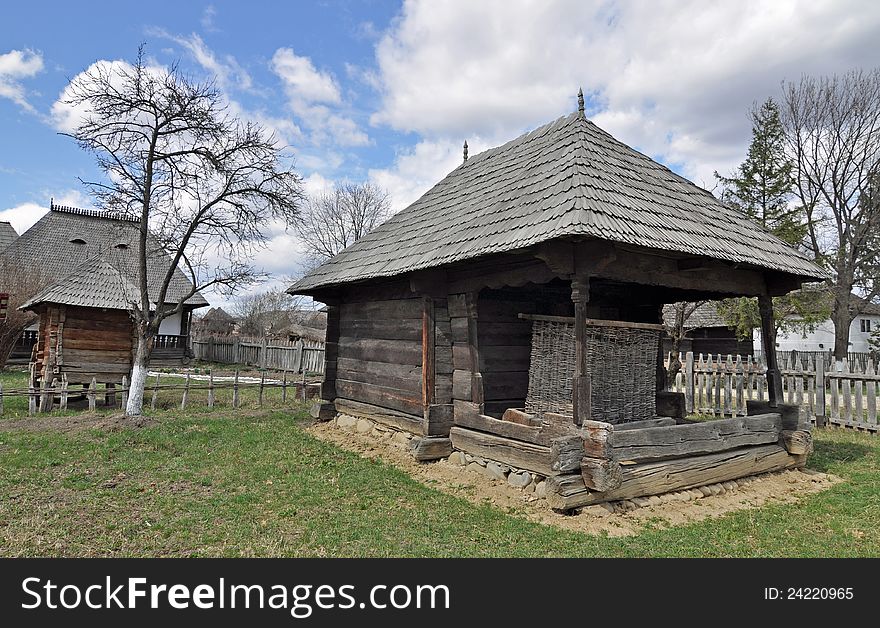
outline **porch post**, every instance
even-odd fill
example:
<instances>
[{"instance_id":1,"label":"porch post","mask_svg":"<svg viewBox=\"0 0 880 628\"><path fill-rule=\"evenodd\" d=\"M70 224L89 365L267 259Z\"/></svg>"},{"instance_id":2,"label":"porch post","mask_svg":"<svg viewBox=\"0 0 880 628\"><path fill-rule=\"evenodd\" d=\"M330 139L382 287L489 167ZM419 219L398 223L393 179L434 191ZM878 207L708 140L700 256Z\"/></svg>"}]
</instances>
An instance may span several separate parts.
<instances>
[{"instance_id":1,"label":"porch post","mask_svg":"<svg viewBox=\"0 0 880 628\"><path fill-rule=\"evenodd\" d=\"M771 296L759 296L758 301L761 324L762 345L767 366L767 373L768 399L770 407L777 407L783 398L781 374L778 368L776 349L776 334L773 311L772 300Z\"/></svg>"},{"instance_id":2,"label":"porch post","mask_svg":"<svg viewBox=\"0 0 880 628\"><path fill-rule=\"evenodd\" d=\"M573 416L576 424L581 425L586 421L591 419L591 380L586 363L586 309L589 298L589 278L585 276L577 276L571 281L572 289L571 299L574 303L575 315L575 371L573 379L572 394Z\"/></svg>"}]
</instances>

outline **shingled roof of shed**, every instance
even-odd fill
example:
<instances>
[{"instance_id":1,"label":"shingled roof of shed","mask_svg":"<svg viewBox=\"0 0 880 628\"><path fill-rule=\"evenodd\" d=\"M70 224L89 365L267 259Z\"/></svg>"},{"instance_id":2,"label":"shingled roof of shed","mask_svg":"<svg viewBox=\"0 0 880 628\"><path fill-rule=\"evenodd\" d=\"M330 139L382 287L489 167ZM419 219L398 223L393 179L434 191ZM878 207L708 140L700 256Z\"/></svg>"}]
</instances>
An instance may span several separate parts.
<instances>
[{"instance_id":1,"label":"shingled roof of shed","mask_svg":"<svg viewBox=\"0 0 880 628\"><path fill-rule=\"evenodd\" d=\"M5 221L0 221L0 253L19 237L18 234L9 222Z\"/></svg>"},{"instance_id":2,"label":"shingled roof of shed","mask_svg":"<svg viewBox=\"0 0 880 628\"><path fill-rule=\"evenodd\" d=\"M136 286L137 269L135 255L139 234L139 222L117 214L53 205L50 211L2 252L3 256L38 269L44 278L53 284L64 284L71 281L71 277L90 274L95 259L113 259L115 267L123 270L129 282ZM148 237L147 284L151 296L157 295L171 260L160 248L154 238ZM166 296L166 303L176 303L190 291L192 284L179 269L175 269ZM77 285L90 285L97 295L104 293L99 276L77 279ZM185 304L199 307L209 304L197 291ZM83 303L95 301L90 297L84 299ZM91 307L116 307L109 305L94 305ZM117 288L112 288L109 297Z\"/></svg>"},{"instance_id":3,"label":"shingled roof of shed","mask_svg":"<svg viewBox=\"0 0 880 628\"><path fill-rule=\"evenodd\" d=\"M308 292L315 289L435 267L493 254L517 251L552 239L585 236L631 245L717 259L814 279L826 277L826 273L810 260L688 180L619 141L585 118L582 112L575 112L465 161L410 206L294 284L290 292Z\"/></svg>"},{"instance_id":4,"label":"shingled roof of shed","mask_svg":"<svg viewBox=\"0 0 880 628\"><path fill-rule=\"evenodd\" d=\"M684 325L686 329L694 329L716 327L730 327L718 312L719 301L709 301L698 306L691 314L686 321ZM674 304L668 304L663 306L663 320L665 325L672 327L675 325L675 308Z\"/></svg>"}]
</instances>

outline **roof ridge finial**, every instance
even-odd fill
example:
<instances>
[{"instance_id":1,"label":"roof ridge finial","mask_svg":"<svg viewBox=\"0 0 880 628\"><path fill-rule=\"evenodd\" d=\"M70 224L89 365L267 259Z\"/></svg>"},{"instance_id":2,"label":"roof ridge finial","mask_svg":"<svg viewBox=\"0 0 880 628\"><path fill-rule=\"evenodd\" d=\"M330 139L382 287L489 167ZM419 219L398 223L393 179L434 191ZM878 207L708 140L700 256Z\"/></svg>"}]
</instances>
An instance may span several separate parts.
<instances>
[{"instance_id":1,"label":"roof ridge finial","mask_svg":"<svg viewBox=\"0 0 880 628\"><path fill-rule=\"evenodd\" d=\"M468 145L466 140L465 139L463 146L463 162L466 162L468 159Z\"/></svg>"},{"instance_id":2,"label":"roof ridge finial","mask_svg":"<svg viewBox=\"0 0 880 628\"><path fill-rule=\"evenodd\" d=\"M50 210L54 209L54 197L50 197Z\"/></svg>"},{"instance_id":3,"label":"roof ridge finial","mask_svg":"<svg viewBox=\"0 0 880 628\"><path fill-rule=\"evenodd\" d=\"M578 104L578 112L583 115L585 111L585 105L583 91L579 86L578 96L577 94Z\"/></svg>"}]
</instances>

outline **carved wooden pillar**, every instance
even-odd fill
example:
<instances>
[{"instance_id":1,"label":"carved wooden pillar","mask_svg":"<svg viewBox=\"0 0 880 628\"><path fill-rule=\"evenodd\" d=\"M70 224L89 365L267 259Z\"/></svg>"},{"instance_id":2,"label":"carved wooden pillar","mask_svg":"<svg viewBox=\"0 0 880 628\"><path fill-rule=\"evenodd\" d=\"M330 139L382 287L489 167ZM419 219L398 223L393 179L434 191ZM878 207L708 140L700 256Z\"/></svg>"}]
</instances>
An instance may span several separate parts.
<instances>
[{"instance_id":1,"label":"carved wooden pillar","mask_svg":"<svg viewBox=\"0 0 880 628\"><path fill-rule=\"evenodd\" d=\"M580 425L587 420L591 420L591 382L586 363L586 310L589 299L589 278L585 276L580 276L572 279L572 299L575 311L575 369L572 392L573 415L575 423Z\"/></svg>"},{"instance_id":2,"label":"carved wooden pillar","mask_svg":"<svg viewBox=\"0 0 880 628\"><path fill-rule=\"evenodd\" d=\"M759 296L758 301L761 324L761 330L763 349L767 366L767 373L768 399L770 407L777 407L783 398L781 374L778 367L776 351L776 334L773 311L772 298L768 296Z\"/></svg>"}]
</instances>

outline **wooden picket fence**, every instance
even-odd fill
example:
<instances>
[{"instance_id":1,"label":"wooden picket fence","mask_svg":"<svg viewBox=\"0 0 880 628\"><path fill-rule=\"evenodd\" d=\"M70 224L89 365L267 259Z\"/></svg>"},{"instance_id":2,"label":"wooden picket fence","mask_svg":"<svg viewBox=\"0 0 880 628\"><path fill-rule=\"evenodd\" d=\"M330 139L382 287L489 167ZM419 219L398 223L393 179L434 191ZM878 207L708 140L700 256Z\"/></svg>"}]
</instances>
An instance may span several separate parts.
<instances>
[{"instance_id":1,"label":"wooden picket fence","mask_svg":"<svg viewBox=\"0 0 880 628\"><path fill-rule=\"evenodd\" d=\"M778 355L778 359L783 385L783 402L800 406L816 425L822 426L828 424L878 432L878 391L880 387L880 376L874 363L870 358L860 359L851 365L848 359L826 364L825 353L807 353L791 352ZM679 356L683 367L673 382L669 382L669 389L675 392L684 392L687 413L717 416L746 416L746 401L767 399L766 365L761 357L746 356L698 355L689 352ZM667 368L672 354L667 356Z\"/></svg>"},{"instance_id":2,"label":"wooden picket fence","mask_svg":"<svg viewBox=\"0 0 880 628\"><path fill-rule=\"evenodd\" d=\"M149 397L149 407L155 411L159 394L166 391L177 391L181 394L180 409L184 410L193 404L189 394L194 391L207 391L205 402L208 409L213 409L217 401L217 390L231 390L231 407L238 409L241 403L241 394L244 390L253 389L257 391L257 405L263 407L266 391L273 388L281 390L281 403L285 405L290 400L306 400L320 396L320 382L308 381L303 373L301 380L288 379L288 371L280 371L277 379L267 378L265 371L261 373L259 381L240 381L239 371L235 371L233 378L215 381L212 373L205 379L194 379L190 373L186 374L181 384L160 383L160 378L170 376L157 374L145 385L144 398L145 408ZM4 414L4 400L14 397L28 397L28 416L57 409L67 410L70 398L85 395L89 411L95 411L98 397L104 396L106 406L117 407L117 399L122 400L118 407L125 408L129 391L127 376L123 376L121 386L107 384L105 389L99 390L94 377L85 389L71 390L65 374L60 381L54 381L52 385L30 386L26 388L4 390L0 382L0 415Z\"/></svg>"},{"instance_id":3,"label":"wooden picket fence","mask_svg":"<svg viewBox=\"0 0 880 628\"><path fill-rule=\"evenodd\" d=\"M237 337L208 336L192 339L193 354L197 359L219 363L249 365L298 373L307 373L322 374L324 370L324 343L317 341L305 341L301 339L293 342L271 341L265 338L259 339L252 339Z\"/></svg>"}]
</instances>

